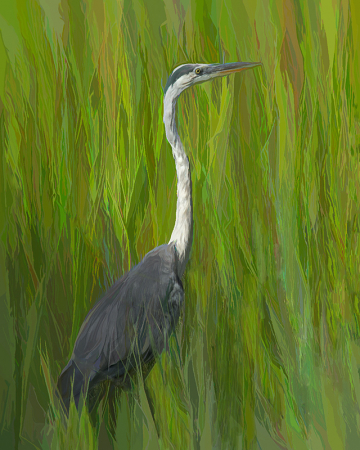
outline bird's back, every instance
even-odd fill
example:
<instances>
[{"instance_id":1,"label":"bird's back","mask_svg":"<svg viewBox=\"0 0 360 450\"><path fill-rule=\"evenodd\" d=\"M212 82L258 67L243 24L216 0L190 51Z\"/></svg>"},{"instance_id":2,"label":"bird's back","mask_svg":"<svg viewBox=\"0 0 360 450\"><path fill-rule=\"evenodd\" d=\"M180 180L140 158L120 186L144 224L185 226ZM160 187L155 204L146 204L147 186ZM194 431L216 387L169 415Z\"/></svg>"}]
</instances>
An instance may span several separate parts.
<instances>
[{"instance_id":1,"label":"bird's back","mask_svg":"<svg viewBox=\"0 0 360 450\"><path fill-rule=\"evenodd\" d=\"M74 398L77 403L81 390L86 388L90 391L101 382L107 379L126 388L131 377L140 367L150 369L156 353L161 353L169 336L178 322L180 311L184 296L183 287L176 270L176 251L173 245L165 244L149 252L142 261L116 282L95 305L86 316L76 340L71 359L59 377L58 386L62 398L67 408L70 401L72 378Z\"/></svg>"}]
</instances>

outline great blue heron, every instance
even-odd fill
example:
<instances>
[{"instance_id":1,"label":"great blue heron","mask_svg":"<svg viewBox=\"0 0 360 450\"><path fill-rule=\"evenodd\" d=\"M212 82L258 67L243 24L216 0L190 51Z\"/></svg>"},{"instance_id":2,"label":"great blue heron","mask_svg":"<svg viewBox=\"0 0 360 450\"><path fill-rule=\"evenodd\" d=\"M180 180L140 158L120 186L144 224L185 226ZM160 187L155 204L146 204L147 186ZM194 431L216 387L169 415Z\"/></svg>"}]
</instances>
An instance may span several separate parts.
<instances>
[{"instance_id":1,"label":"great blue heron","mask_svg":"<svg viewBox=\"0 0 360 450\"><path fill-rule=\"evenodd\" d=\"M72 392L77 407L82 391L88 400L90 411L94 403L91 399L98 385L106 380L110 380L113 384L124 388L130 386L130 380L140 366L145 377L154 363L156 354L160 354L167 345L167 340L178 322L181 308L184 300L184 292L181 280L190 254L193 233L192 190L189 161L177 132L175 120L175 110L178 97L187 87L215 78L258 66L262 63L237 62L225 64L185 64L176 68L169 77L165 89L163 118L167 139L171 145L177 173L177 203L175 225L169 243L160 246L149 252L139 264L134 267L114 284L89 312L82 325L76 340L71 358L59 377L58 388L67 412L68 412Z\"/></svg>"}]
</instances>

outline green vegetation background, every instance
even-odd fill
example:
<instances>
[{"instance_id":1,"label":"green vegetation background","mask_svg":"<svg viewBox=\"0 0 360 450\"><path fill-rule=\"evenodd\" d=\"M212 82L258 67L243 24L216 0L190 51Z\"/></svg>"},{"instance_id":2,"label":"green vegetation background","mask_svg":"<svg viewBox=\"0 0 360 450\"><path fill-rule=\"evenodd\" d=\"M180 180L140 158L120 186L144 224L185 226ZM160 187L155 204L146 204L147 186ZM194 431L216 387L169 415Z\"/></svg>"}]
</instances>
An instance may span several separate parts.
<instances>
[{"instance_id":1,"label":"green vegetation background","mask_svg":"<svg viewBox=\"0 0 360 450\"><path fill-rule=\"evenodd\" d=\"M0 449L99 449L113 448L146 449L358 449L360 440L360 329L359 199L360 191L360 3L356 0L325 0L310 2L298 0L176 0L172 1L104 0L17 0L1 3L0 12L0 427ZM73 409L67 430L63 427L51 387L69 358L80 324L101 293L154 247L168 241L175 221L176 189L175 167L162 124L163 88L174 66L186 62L229 62L238 60L263 62L264 67L188 89L178 104L178 127L192 166L195 231L192 253L185 277L186 305L178 331L182 365L175 354L164 355L147 380L155 405L155 421L161 433L158 439L141 381L132 394L122 394L115 443L107 431L107 407L100 408L98 428L92 428L85 413L79 418Z\"/></svg>"}]
</instances>

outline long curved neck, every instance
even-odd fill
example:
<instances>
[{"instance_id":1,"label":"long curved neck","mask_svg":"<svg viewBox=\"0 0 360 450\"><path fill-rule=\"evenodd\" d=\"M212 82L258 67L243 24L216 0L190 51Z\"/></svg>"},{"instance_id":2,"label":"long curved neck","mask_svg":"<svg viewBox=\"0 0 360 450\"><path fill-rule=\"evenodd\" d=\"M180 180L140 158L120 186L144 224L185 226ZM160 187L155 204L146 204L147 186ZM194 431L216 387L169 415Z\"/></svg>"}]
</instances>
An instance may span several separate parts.
<instances>
[{"instance_id":1,"label":"long curved neck","mask_svg":"<svg viewBox=\"0 0 360 450\"><path fill-rule=\"evenodd\" d=\"M193 233L192 188L189 160L185 152L176 128L175 117L175 111L178 94L174 93L171 88L166 93L164 100L164 115L163 119L165 126L166 135L167 139L171 145L176 167L177 179L177 197L176 220L169 244L174 242L178 258L177 268L180 279L184 272L189 257L192 244Z\"/></svg>"}]
</instances>

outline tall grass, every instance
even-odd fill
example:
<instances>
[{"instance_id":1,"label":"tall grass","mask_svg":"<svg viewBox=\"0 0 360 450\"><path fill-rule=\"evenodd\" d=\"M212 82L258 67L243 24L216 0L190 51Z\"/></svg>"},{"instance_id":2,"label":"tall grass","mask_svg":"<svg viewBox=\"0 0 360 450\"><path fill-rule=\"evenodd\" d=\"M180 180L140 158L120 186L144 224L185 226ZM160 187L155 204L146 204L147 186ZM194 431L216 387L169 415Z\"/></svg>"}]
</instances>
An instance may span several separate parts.
<instances>
[{"instance_id":1,"label":"tall grass","mask_svg":"<svg viewBox=\"0 0 360 450\"><path fill-rule=\"evenodd\" d=\"M54 1L18 0L0 5L0 353L0 447L6 449L212 449L358 449L360 440L359 324L360 278L359 249L360 139L360 24L360 8L357 0L322 0L314 3L297 0L257 1L186 0L158 2L115 0ZM98 425L92 428L85 410L79 415L73 407L66 428L53 395L54 382L70 356L77 333L88 310L112 282L137 263L150 249L169 240L175 220L176 190L175 166L162 124L162 87L174 66L186 62L217 62L262 61L264 68L201 85L183 93L178 106L178 128L191 162L195 227L193 249L184 279L186 305L177 334L181 353L164 354L146 381L156 406L154 423L141 379L133 392L121 394L115 441L109 432L106 404L99 408Z\"/></svg>"}]
</instances>

